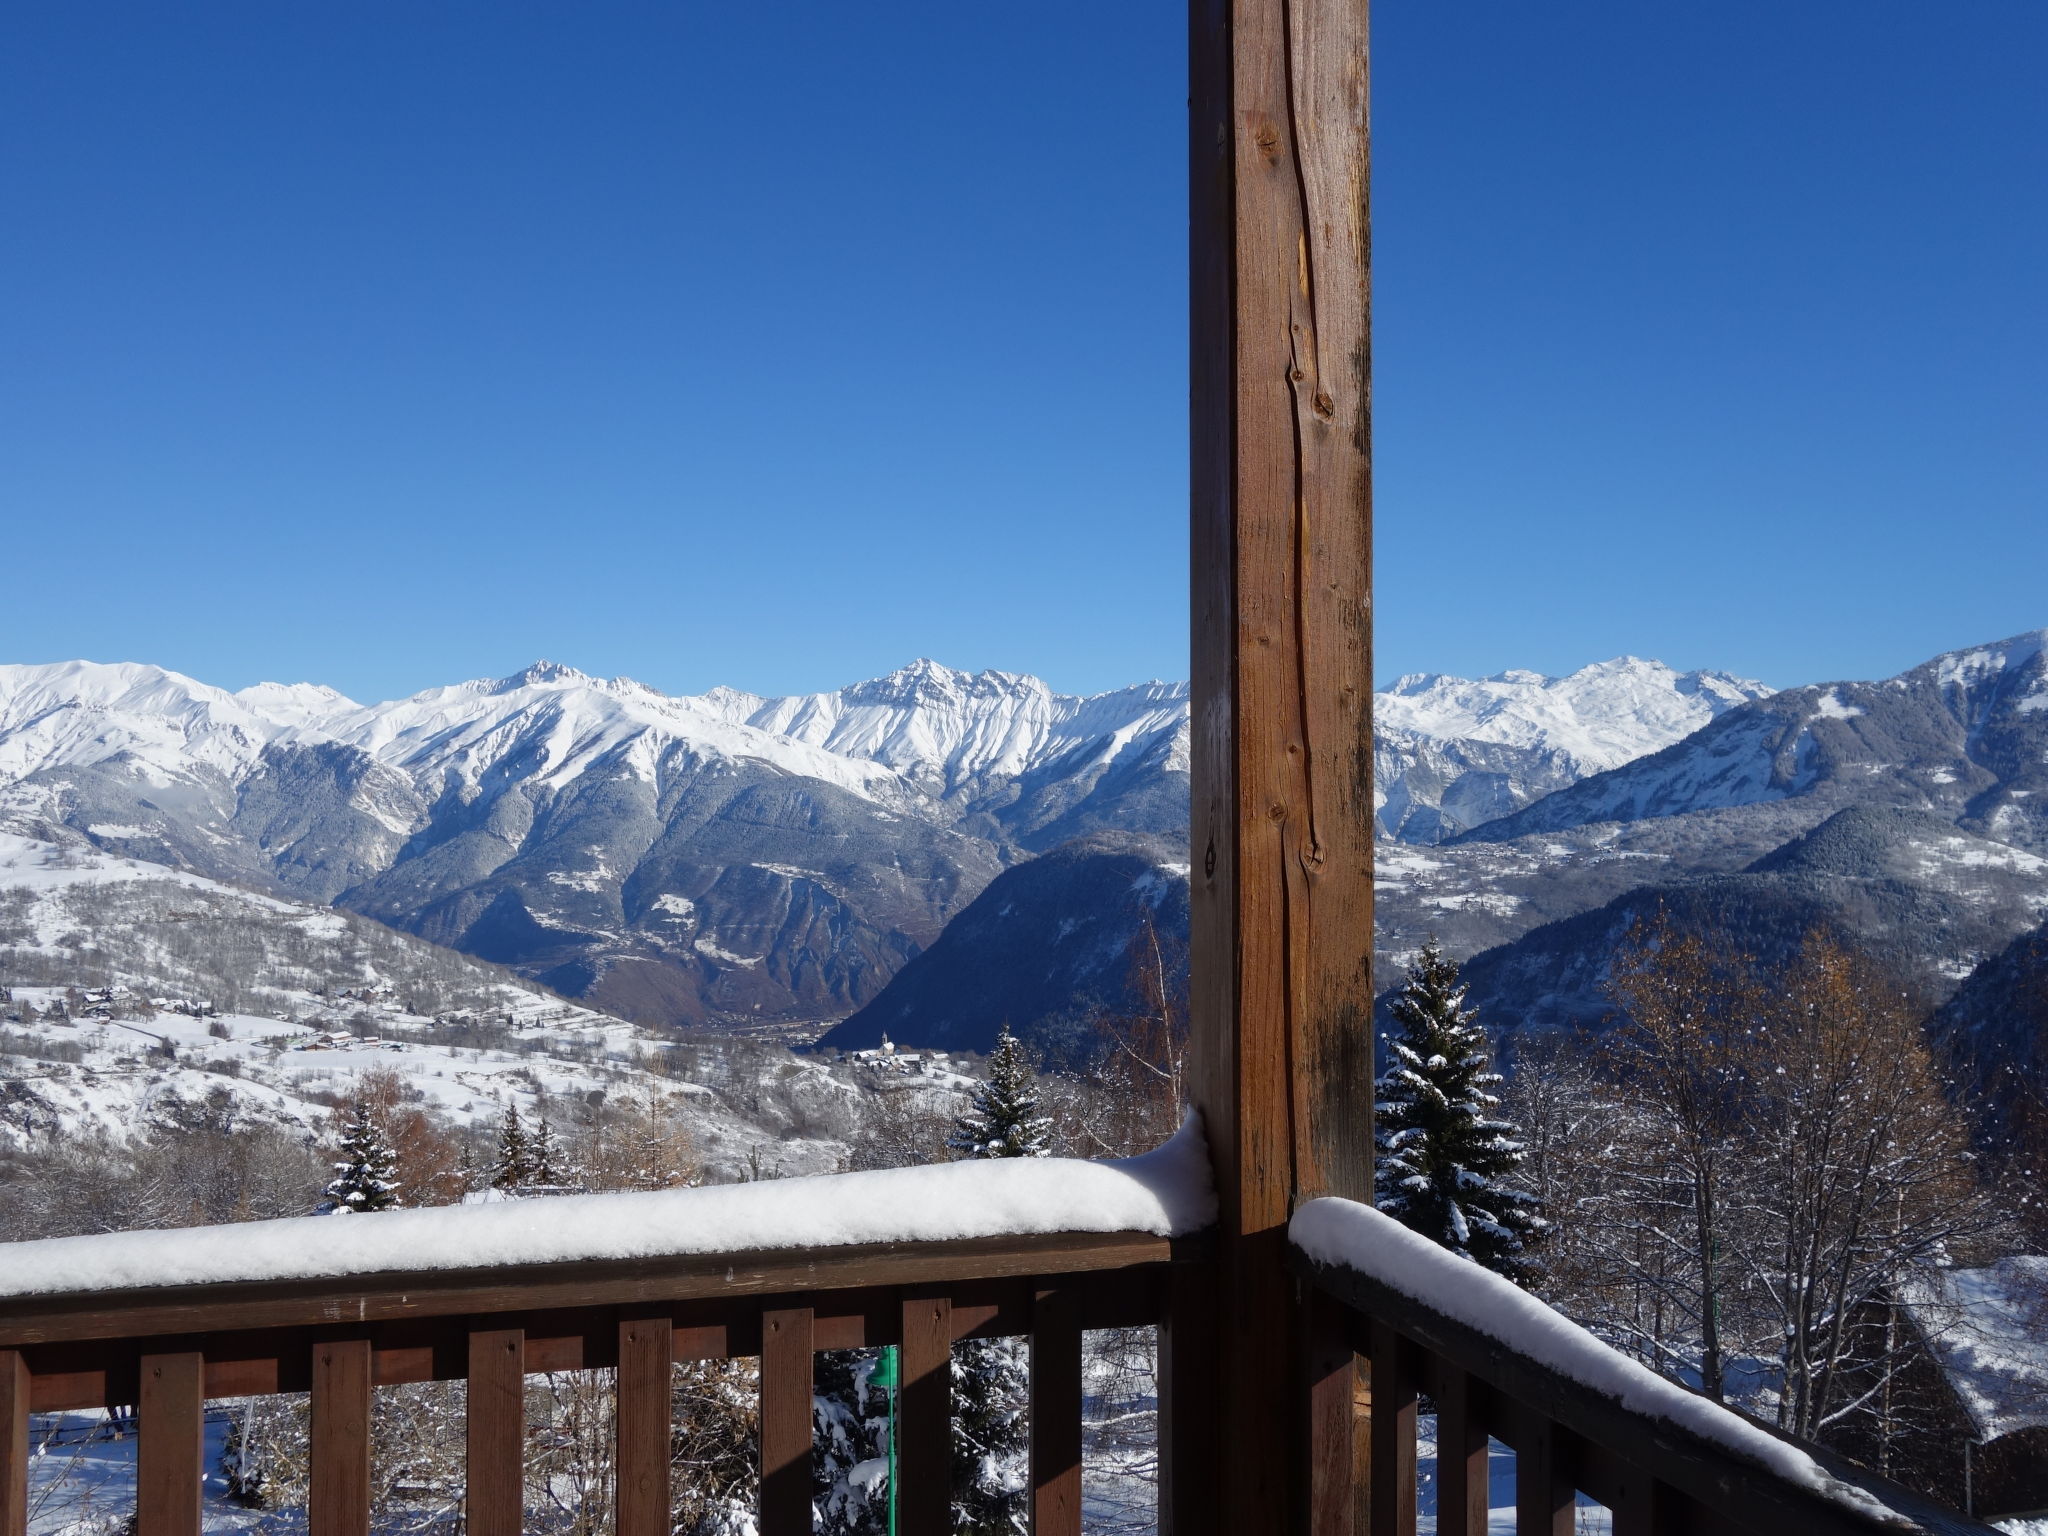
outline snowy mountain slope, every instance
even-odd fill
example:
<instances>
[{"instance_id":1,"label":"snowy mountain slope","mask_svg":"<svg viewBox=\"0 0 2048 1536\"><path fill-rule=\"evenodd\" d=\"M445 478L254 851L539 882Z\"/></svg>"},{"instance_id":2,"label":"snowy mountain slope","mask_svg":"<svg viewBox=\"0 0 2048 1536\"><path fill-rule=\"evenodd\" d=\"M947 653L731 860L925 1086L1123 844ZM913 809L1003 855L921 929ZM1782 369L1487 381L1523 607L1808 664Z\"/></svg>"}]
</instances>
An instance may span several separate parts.
<instances>
[{"instance_id":1,"label":"snowy mountain slope","mask_svg":"<svg viewBox=\"0 0 2048 1536\"><path fill-rule=\"evenodd\" d=\"M369 1070L395 1071L425 1106L459 1127L488 1128L511 1102L528 1111L636 1091L675 1103L710 1178L737 1179L756 1169L815 1173L839 1167L862 1089L851 1077L764 1046L699 1042L678 1053L623 1022L543 992L517 977L345 913L270 897L194 875L92 851L0 835L0 1016L0 1150L47 1136L99 1132L118 1140L212 1116L311 1134L325 1126L331 1103Z\"/></svg>"},{"instance_id":2,"label":"snowy mountain slope","mask_svg":"<svg viewBox=\"0 0 2048 1536\"><path fill-rule=\"evenodd\" d=\"M1633 821L1789 801L1804 801L1802 813L1815 823L1845 804L1886 804L1935 812L1968 831L2048 852L2048 632L2039 630L1988 646L1948 653L1886 681L1829 683L1794 689L1738 706L1674 746L1554 792L1530 807L1466 833L1469 840L1498 841L1612 821Z\"/></svg>"},{"instance_id":3,"label":"snowy mountain slope","mask_svg":"<svg viewBox=\"0 0 2048 1536\"><path fill-rule=\"evenodd\" d=\"M1375 795L1382 832L1408 842L1435 843L1518 810L1544 795L1678 741L1737 705L1769 696L1768 686L1715 671L1678 672L1659 662L1623 657L1585 667L1562 678L1515 670L1477 681L1429 673L1404 676L1376 696Z\"/></svg>"}]
</instances>

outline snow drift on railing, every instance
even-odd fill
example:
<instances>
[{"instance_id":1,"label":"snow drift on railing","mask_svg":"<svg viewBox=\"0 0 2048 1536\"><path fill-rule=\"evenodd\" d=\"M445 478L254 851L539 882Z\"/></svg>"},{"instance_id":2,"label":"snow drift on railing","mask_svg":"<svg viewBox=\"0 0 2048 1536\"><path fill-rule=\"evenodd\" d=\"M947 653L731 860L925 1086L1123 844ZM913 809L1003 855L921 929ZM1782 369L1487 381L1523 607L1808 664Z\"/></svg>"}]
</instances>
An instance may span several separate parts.
<instances>
[{"instance_id":1,"label":"snow drift on railing","mask_svg":"<svg viewBox=\"0 0 2048 1536\"><path fill-rule=\"evenodd\" d=\"M1442 1247L1364 1204L1339 1198L1322 1198L1305 1203L1290 1220L1289 1235L1294 1245L1312 1261L1349 1267L1557 1372L1612 1399L1629 1412L1667 1421L1792 1482L1888 1523L1898 1517L1870 1495L1835 1478L1805 1452L1718 1405L1671 1382L1624 1355L1511 1282Z\"/></svg>"},{"instance_id":2,"label":"snow drift on railing","mask_svg":"<svg viewBox=\"0 0 2048 1536\"><path fill-rule=\"evenodd\" d=\"M1002 1159L655 1192L551 1197L462 1206L61 1238L0 1245L0 1298L212 1283L337 1278L384 1273L712 1254L1075 1232L1143 1232L1164 1237L1188 1235L1212 1223L1216 1207L1205 1144L1192 1117L1176 1136L1150 1154L1112 1163L1064 1159Z\"/></svg>"}]
</instances>

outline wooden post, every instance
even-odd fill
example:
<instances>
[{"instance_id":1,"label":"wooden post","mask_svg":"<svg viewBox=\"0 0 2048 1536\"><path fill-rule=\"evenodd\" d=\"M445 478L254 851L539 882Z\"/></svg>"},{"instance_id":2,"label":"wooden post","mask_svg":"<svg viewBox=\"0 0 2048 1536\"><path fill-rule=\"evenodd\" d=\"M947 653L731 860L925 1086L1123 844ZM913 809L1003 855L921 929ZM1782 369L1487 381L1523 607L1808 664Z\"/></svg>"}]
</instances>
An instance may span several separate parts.
<instances>
[{"instance_id":1,"label":"wooden post","mask_svg":"<svg viewBox=\"0 0 2048 1536\"><path fill-rule=\"evenodd\" d=\"M671 1528L671 1460L674 1360L674 1331L671 1317L659 1314L625 1319L618 1324L617 1402L615 1424L616 1536L667 1536Z\"/></svg>"},{"instance_id":2,"label":"wooden post","mask_svg":"<svg viewBox=\"0 0 2048 1536\"><path fill-rule=\"evenodd\" d=\"M520 1536L524 1523L525 1408L524 1403L524 1332L521 1328L472 1330L468 1336L468 1371L466 1395L466 1481L463 1530L466 1536Z\"/></svg>"},{"instance_id":3,"label":"wooden post","mask_svg":"<svg viewBox=\"0 0 2048 1536\"><path fill-rule=\"evenodd\" d=\"M1194 686L1192 1083L1211 1146L1221 1200L1218 1391L1220 1474L1215 1523L1222 1531L1300 1528L1294 1453L1304 1434L1295 1367L1305 1338L1285 1261L1285 1224L1297 1203L1325 1193L1370 1198L1371 944L1370 379L1366 0L1191 0L1191 462Z\"/></svg>"},{"instance_id":4,"label":"wooden post","mask_svg":"<svg viewBox=\"0 0 2048 1536\"><path fill-rule=\"evenodd\" d=\"M204 1464L204 1427L203 1358L198 1351L142 1355L140 1362L137 1407L137 1536L200 1536Z\"/></svg>"},{"instance_id":5,"label":"wooden post","mask_svg":"<svg viewBox=\"0 0 2048 1536\"><path fill-rule=\"evenodd\" d=\"M762 1536L800 1536L812 1529L814 1312L811 1307L764 1309L761 1320L760 1411L759 1451L761 1474L759 1525Z\"/></svg>"},{"instance_id":6,"label":"wooden post","mask_svg":"<svg viewBox=\"0 0 2048 1536\"><path fill-rule=\"evenodd\" d=\"M0 1536L26 1536L30 1437L29 1431L31 1378L26 1361L20 1350L0 1350Z\"/></svg>"},{"instance_id":7,"label":"wooden post","mask_svg":"<svg viewBox=\"0 0 2048 1536\"><path fill-rule=\"evenodd\" d=\"M310 1536L368 1536L371 1527L373 1383L373 1352L369 1338L318 1341L312 1349L310 1414L311 1448L308 1516Z\"/></svg>"},{"instance_id":8,"label":"wooden post","mask_svg":"<svg viewBox=\"0 0 2048 1536\"><path fill-rule=\"evenodd\" d=\"M901 1300L902 1345L899 1359L897 1488L897 1530L901 1536L946 1536L951 1529L952 1423L952 1311L949 1297L913 1291Z\"/></svg>"},{"instance_id":9,"label":"wooden post","mask_svg":"<svg viewBox=\"0 0 2048 1536\"><path fill-rule=\"evenodd\" d=\"M1081 1319L1076 1288L1056 1282L1041 1282L1035 1292L1030 1351L1029 1434L1030 1536L1080 1536L1082 1525L1081 1493L1083 1388Z\"/></svg>"}]
</instances>

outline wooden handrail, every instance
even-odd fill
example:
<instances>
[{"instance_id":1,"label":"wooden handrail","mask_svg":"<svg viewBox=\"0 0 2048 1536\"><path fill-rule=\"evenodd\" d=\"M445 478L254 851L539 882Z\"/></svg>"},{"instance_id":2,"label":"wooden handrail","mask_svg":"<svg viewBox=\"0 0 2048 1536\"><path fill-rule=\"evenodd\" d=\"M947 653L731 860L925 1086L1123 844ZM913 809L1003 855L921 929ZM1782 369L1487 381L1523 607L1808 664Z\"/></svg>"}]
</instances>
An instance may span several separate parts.
<instances>
[{"instance_id":1,"label":"wooden handrail","mask_svg":"<svg viewBox=\"0 0 2048 1536\"><path fill-rule=\"evenodd\" d=\"M53 1342L220 1330L361 1323L499 1311L624 1304L652 1299L668 1301L1114 1269L1161 1262L1198 1253L1206 1238L1168 1240L1145 1232L1041 1234L962 1239L933 1243L891 1243L638 1259L358 1275L348 1277L86 1292L0 1299L0 1348Z\"/></svg>"},{"instance_id":2,"label":"wooden handrail","mask_svg":"<svg viewBox=\"0 0 2048 1536\"><path fill-rule=\"evenodd\" d=\"M30 1413L135 1404L139 1410L138 1536L180 1536L198 1530L204 1400L303 1391L312 1393L311 1501L316 1536L364 1536L368 1529L371 1406L376 1386L460 1379L469 1384L467 1529L478 1536L521 1529L525 1374L617 1366L617 1530L625 1536L668 1530L669 1370L673 1362L745 1356L761 1359L761 1536L810 1530L811 1357L817 1350L903 1345L902 1527L905 1536L939 1536L949 1519L951 1347L960 1340L1007 1335L1031 1339L1033 1529L1048 1536L1079 1536L1081 1330L1169 1323L1180 1306L1171 1276L1209 1258L1208 1241L1126 1233L1068 1233L732 1254L21 1297L0 1301L0 1536L25 1530Z\"/></svg>"},{"instance_id":3,"label":"wooden handrail","mask_svg":"<svg viewBox=\"0 0 2048 1536\"><path fill-rule=\"evenodd\" d=\"M1316 1262L1293 1250L1295 1271L1324 1299L1328 1331L1372 1365L1373 1444L1370 1536L1412 1536L1415 1531L1415 1412L1419 1392L1434 1399L1438 1413L1438 1531L1441 1536L1482 1536L1486 1528L1486 1442L1491 1435L1517 1453L1517 1536L1570 1536L1576 1492L1584 1492L1614 1510L1614 1536L1709 1530L1772 1536L1877 1536L1919 1531L1934 1536L1998 1536L1993 1529L1845 1459L1750 1419L1753 1426L1805 1452L1823 1471L1882 1508L1866 1513L1815 1489L1799 1485L1685 1426L1642 1413L1349 1265ZM1319 1475L1331 1484L1312 1494L1317 1509L1348 1510L1353 1491L1342 1485L1350 1466L1318 1462ZM1349 1402L1311 1384L1310 1418L1349 1414ZM1352 1529L1335 1512L1319 1531Z\"/></svg>"}]
</instances>

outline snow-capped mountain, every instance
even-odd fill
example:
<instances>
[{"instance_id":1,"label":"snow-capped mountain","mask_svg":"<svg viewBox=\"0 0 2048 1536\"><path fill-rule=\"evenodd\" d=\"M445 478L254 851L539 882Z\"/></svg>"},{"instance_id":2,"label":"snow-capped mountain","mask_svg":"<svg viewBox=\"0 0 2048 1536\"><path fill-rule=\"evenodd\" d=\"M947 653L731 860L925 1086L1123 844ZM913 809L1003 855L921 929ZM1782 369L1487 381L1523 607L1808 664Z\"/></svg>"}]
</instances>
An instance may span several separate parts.
<instances>
[{"instance_id":1,"label":"snow-capped mountain","mask_svg":"<svg viewBox=\"0 0 2048 1536\"><path fill-rule=\"evenodd\" d=\"M1576 783L1468 835L1492 842L1612 821L1641 821L1792 802L1809 827L1844 805L1880 803L1935 813L1974 833L2037 851L2048 851L2048 629L1942 655L1885 681L1828 683L1793 689L1735 707L1671 747Z\"/></svg>"},{"instance_id":2,"label":"snow-capped mountain","mask_svg":"<svg viewBox=\"0 0 2048 1536\"><path fill-rule=\"evenodd\" d=\"M1678 672L1660 662L1624 656L1557 677L1517 669L1476 681L1436 674L1407 674L1376 695L1375 798L1382 832L1406 842L1435 843L1523 808L1546 794L1679 741L1735 706L1771 695L1767 685L1715 671Z\"/></svg>"},{"instance_id":3,"label":"snow-capped mountain","mask_svg":"<svg viewBox=\"0 0 2048 1536\"><path fill-rule=\"evenodd\" d=\"M544 661L506 678L477 680L367 707L318 686L262 684L234 695L156 667L83 663L0 669L0 823L33 836L79 835L99 849L355 910L431 940L515 966L557 988L639 1020L675 1024L824 1020L855 1010L1008 862L1101 824L1185 836L1185 688L1156 684L1089 699L1059 695L1028 676L959 673L927 661L837 694L771 701L724 690L682 698Z\"/></svg>"},{"instance_id":4,"label":"snow-capped mountain","mask_svg":"<svg viewBox=\"0 0 2048 1536\"><path fill-rule=\"evenodd\" d=\"M769 699L724 688L685 697L551 663L368 705L316 685L263 683L233 694L156 667L86 663L0 668L0 825L369 915L407 932L504 964L599 1007L648 1023L780 1026L845 1017L866 1003L1004 868L1080 837L1109 833L1186 841L1189 690L1156 682L1087 697L1064 695L1023 673L965 673L923 659L890 675L829 692ZM1382 817L1401 837L1430 842L1669 740L1762 686L1625 658L1558 679L1512 672L1493 679L1407 678L1379 698Z\"/></svg>"}]
</instances>

